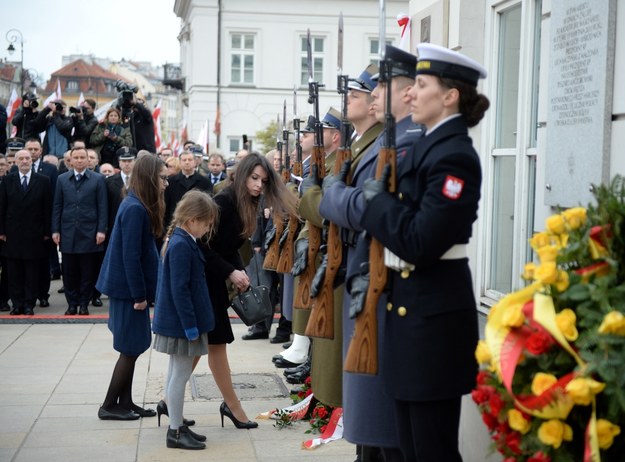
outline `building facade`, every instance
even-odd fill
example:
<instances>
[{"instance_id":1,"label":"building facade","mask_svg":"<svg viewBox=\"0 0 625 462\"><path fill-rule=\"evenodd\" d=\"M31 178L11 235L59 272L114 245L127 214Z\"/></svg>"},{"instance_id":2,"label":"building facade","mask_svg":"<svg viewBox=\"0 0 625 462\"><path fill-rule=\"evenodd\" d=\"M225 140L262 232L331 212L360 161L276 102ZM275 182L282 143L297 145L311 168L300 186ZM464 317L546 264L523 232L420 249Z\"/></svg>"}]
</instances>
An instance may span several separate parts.
<instances>
[{"instance_id":1,"label":"building facade","mask_svg":"<svg viewBox=\"0 0 625 462\"><path fill-rule=\"evenodd\" d=\"M243 133L254 142L254 134L265 127L283 111L284 100L287 100L287 119L293 119L293 89L297 88L297 112L301 119L313 111L307 101L308 97L306 55L306 41L307 29L311 31L314 76L324 87L320 89L319 107L321 114L332 105L339 108L340 101L336 88L339 13L344 12L344 51L343 72L356 77L369 61L378 59L379 2L375 0L321 0L314 2L290 2L275 0L259 2L251 0L175 0L174 13L183 20L179 37L181 53L181 75L184 82L186 108L184 116L188 124L190 140L197 137L203 125L209 120L211 146L217 145L225 155L235 154L241 147ZM400 30L395 17L408 9L408 1L387 1L386 41L395 45L399 44ZM214 133L218 106L220 115L221 129L219 134Z\"/></svg>"}]
</instances>

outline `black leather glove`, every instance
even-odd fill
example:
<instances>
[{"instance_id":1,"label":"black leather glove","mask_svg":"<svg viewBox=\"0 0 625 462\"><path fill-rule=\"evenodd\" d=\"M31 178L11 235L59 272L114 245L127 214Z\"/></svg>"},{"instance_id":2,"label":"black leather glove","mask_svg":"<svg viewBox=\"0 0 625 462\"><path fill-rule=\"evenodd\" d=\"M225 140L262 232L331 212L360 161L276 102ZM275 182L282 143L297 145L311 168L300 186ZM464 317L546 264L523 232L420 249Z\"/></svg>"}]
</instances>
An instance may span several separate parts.
<instances>
[{"instance_id":1,"label":"black leather glove","mask_svg":"<svg viewBox=\"0 0 625 462\"><path fill-rule=\"evenodd\" d=\"M379 194L388 190L388 184L391 172L391 168L389 164L384 167L383 173L379 180L372 178L367 179L364 183L362 187L364 198L366 203L369 203L373 198Z\"/></svg>"},{"instance_id":2,"label":"black leather glove","mask_svg":"<svg viewBox=\"0 0 625 462\"><path fill-rule=\"evenodd\" d=\"M279 244L279 248L282 249L288 238L289 232L289 225L285 226L282 234L280 237Z\"/></svg>"},{"instance_id":3,"label":"black leather glove","mask_svg":"<svg viewBox=\"0 0 625 462\"><path fill-rule=\"evenodd\" d=\"M344 162L338 175L329 175L324 178L322 184L322 190L324 194L331 186L337 182L341 182L345 183L350 171L351 165L351 161L348 160Z\"/></svg>"},{"instance_id":4,"label":"black leather glove","mask_svg":"<svg viewBox=\"0 0 625 462\"><path fill-rule=\"evenodd\" d=\"M298 276L302 274L305 269L307 265L308 251L309 243L308 239L301 239L296 241L295 246L295 258L293 267L290 273L294 276Z\"/></svg>"},{"instance_id":5,"label":"black leather glove","mask_svg":"<svg viewBox=\"0 0 625 462\"><path fill-rule=\"evenodd\" d=\"M319 267L316 272L311 284L311 298L315 298L320 292L324 283L328 262L328 256L326 252L323 257Z\"/></svg>"},{"instance_id":6,"label":"black leather glove","mask_svg":"<svg viewBox=\"0 0 625 462\"><path fill-rule=\"evenodd\" d=\"M351 300L349 307L349 317L353 319L363 310L370 279L368 273L356 276L352 279L350 292Z\"/></svg>"},{"instance_id":7,"label":"black leather glove","mask_svg":"<svg viewBox=\"0 0 625 462\"><path fill-rule=\"evenodd\" d=\"M310 189L315 186L321 186L321 181L319 175L318 168L316 164L312 164L309 176L305 178L302 182L300 186L300 192L302 196Z\"/></svg>"},{"instance_id":8,"label":"black leather glove","mask_svg":"<svg viewBox=\"0 0 625 462\"><path fill-rule=\"evenodd\" d=\"M271 244L276 237L276 226L274 225L266 232L265 237L264 248L265 252L268 250Z\"/></svg>"}]
</instances>

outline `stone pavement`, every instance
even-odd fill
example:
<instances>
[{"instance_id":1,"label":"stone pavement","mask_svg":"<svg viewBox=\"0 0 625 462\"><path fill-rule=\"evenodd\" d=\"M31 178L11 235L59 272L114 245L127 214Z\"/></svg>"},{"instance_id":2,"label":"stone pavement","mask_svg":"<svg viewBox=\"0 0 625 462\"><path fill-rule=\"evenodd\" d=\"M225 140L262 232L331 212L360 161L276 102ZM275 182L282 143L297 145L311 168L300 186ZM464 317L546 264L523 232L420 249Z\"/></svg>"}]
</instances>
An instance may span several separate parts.
<instances>
[{"instance_id":1,"label":"stone pavement","mask_svg":"<svg viewBox=\"0 0 625 462\"><path fill-rule=\"evenodd\" d=\"M31 462L65 462L204 461L261 461L284 462L297 460L335 462L352 462L355 458L355 446L342 439L309 451L301 449L301 443L315 436L304 433L309 427L306 422L295 423L292 427L281 430L274 428L272 420L259 420L259 429L238 431L227 418L222 429L218 408L221 402L219 398L200 393L188 386L185 405L185 416L197 420L193 430L207 436L207 450L189 451L165 448L165 439L168 420L164 415L159 429L156 417L127 422L102 421L97 418L97 411L104 397L117 356L112 347L112 337L105 323L107 302L104 298L104 308L90 308L91 316L72 319L62 316L66 308L63 296L56 293L60 284L56 280L52 286L51 308L35 308L35 317L0 317L0 461ZM277 374L273 389L252 393L242 402L250 419L268 410L289 405L291 400L283 394L291 387L282 380L282 371L273 367L270 358L281 350L281 345L272 345L266 340L245 341L239 340L247 328L242 324L233 324L236 341L228 347L230 363L236 384L238 374L265 375ZM133 390L135 403L154 408L161 396L168 360L166 355L149 350L137 360ZM195 372L198 378L211 374L204 357Z\"/></svg>"}]
</instances>

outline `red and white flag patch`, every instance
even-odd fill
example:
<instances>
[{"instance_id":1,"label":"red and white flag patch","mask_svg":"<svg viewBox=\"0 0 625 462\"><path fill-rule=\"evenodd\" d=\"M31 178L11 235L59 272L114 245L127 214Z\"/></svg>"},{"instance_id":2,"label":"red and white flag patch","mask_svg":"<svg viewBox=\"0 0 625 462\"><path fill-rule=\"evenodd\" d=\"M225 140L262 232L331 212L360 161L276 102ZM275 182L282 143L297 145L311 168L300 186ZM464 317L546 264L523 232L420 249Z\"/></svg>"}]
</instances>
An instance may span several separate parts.
<instances>
[{"instance_id":1,"label":"red and white flag patch","mask_svg":"<svg viewBox=\"0 0 625 462\"><path fill-rule=\"evenodd\" d=\"M448 175L445 180L442 191L443 195L448 198L454 200L458 199L461 196L464 184L464 180L450 175Z\"/></svg>"}]
</instances>

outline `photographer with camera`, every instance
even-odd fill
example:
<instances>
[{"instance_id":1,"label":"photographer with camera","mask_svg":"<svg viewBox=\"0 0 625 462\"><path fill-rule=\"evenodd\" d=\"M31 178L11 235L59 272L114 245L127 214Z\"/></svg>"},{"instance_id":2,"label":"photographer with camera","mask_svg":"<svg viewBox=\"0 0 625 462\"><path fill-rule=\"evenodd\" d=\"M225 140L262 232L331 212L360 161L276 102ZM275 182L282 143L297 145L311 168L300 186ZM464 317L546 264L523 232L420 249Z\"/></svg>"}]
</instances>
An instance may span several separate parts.
<instances>
[{"instance_id":1,"label":"photographer with camera","mask_svg":"<svg viewBox=\"0 0 625 462\"><path fill-rule=\"evenodd\" d=\"M104 121L96 126L90 138L90 143L92 147L99 149L100 159L100 164L105 163L109 163L116 168L120 168L116 153L119 148L132 145L132 138L129 129L121 125L121 112L116 108L112 107L107 110Z\"/></svg>"},{"instance_id":2,"label":"photographer with camera","mask_svg":"<svg viewBox=\"0 0 625 462\"><path fill-rule=\"evenodd\" d=\"M27 139L33 138L38 136L41 130L37 131L35 125L35 121L39 113L38 108L37 96L30 92L22 95L22 104L15 113L12 119L12 123L17 129L16 137Z\"/></svg>"},{"instance_id":3,"label":"photographer with camera","mask_svg":"<svg viewBox=\"0 0 625 462\"><path fill-rule=\"evenodd\" d=\"M138 86L118 80L115 85L119 93L118 100L118 107L122 114L123 123L130 129L133 145L138 151L142 150L146 150L153 154L156 153L154 134L154 124L151 112L146 106L144 100L136 97Z\"/></svg>"},{"instance_id":4,"label":"photographer with camera","mask_svg":"<svg viewBox=\"0 0 625 462\"><path fill-rule=\"evenodd\" d=\"M87 148L91 148L90 138L95 128L98 124L98 121L94 113L96 106L95 100L88 98L83 101L79 107L70 107L70 118L71 116L74 124L74 132L73 141L78 140L84 140Z\"/></svg>"},{"instance_id":5,"label":"photographer with camera","mask_svg":"<svg viewBox=\"0 0 625 462\"><path fill-rule=\"evenodd\" d=\"M69 149L71 140L71 133L73 126L73 121L65 114L67 105L63 100L57 99L46 106L36 117L34 127L37 132L33 137L37 136L39 132L44 131L46 132L43 144L44 154L53 154L62 159L64 153Z\"/></svg>"}]
</instances>

